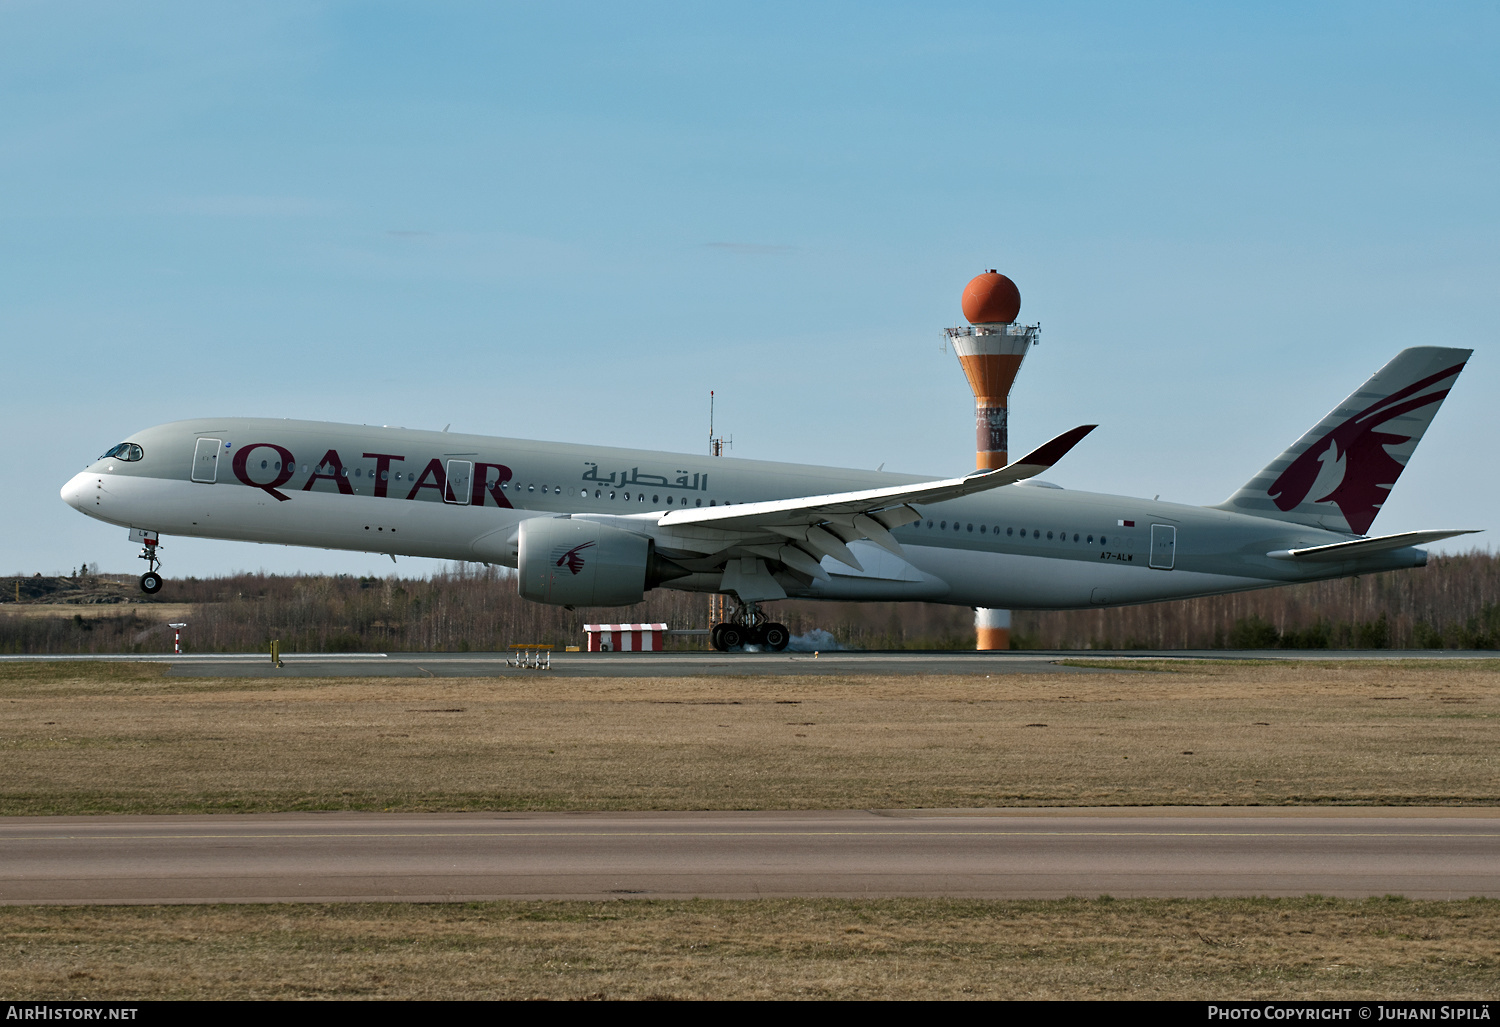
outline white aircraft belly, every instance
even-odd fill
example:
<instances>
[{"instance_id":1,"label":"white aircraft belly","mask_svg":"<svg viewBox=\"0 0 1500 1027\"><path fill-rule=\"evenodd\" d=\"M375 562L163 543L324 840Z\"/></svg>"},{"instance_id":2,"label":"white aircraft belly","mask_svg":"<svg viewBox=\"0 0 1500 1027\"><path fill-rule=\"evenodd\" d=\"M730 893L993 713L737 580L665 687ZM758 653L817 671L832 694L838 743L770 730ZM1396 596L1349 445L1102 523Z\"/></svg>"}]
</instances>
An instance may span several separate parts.
<instances>
[{"instance_id":1,"label":"white aircraft belly","mask_svg":"<svg viewBox=\"0 0 1500 1027\"><path fill-rule=\"evenodd\" d=\"M1137 603L1260 587L1266 583L1260 579L1209 574L1178 570L1166 571L1109 562L981 552L971 550L907 545L908 561L925 573L946 581L950 589L942 601L949 603L1003 609L1059 609Z\"/></svg>"},{"instance_id":2,"label":"white aircraft belly","mask_svg":"<svg viewBox=\"0 0 1500 1027\"><path fill-rule=\"evenodd\" d=\"M470 549L473 539L519 521L520 511L319 492L298 492L282 502L261 490L234 485L192 483L153 478L105 475L105 485L109 498L98 511L84 511L112 523L174 535L455 559L475 559Z\"/></svg>"}]
</instances>

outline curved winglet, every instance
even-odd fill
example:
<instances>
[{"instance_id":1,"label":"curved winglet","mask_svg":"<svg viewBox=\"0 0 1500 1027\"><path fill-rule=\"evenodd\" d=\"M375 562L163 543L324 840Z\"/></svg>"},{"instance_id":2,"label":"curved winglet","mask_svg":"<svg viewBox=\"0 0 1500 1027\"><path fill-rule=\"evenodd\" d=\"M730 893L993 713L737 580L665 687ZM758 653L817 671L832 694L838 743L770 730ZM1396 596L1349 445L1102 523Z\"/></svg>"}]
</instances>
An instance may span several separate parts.
<instances>
[{"instance_id":1,"label":"curved winglet","mask_svg":"<svg viewBox=\"0 0 1500 1027\"><path fill-rule=\"evenodd\" d=\"M1061 434L1009 465L1013 467L1034 465L1043 468L1048 468L1058 462L1080 441L1095 429L1098 425L1082 425Z\"/></svg>"}]
</instances>

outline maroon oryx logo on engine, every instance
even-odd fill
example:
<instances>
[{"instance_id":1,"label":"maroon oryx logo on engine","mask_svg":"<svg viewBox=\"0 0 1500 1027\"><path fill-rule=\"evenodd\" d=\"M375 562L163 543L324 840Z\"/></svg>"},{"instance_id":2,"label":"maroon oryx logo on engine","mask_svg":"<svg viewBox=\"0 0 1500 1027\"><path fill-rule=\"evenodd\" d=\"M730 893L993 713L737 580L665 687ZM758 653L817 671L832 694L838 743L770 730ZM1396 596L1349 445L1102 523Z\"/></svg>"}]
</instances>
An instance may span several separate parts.
<instances>
[{"instance_id":1,"label":"maroon oryx logo on engine","mask_svg":"<svg viewBox=\"0 0 1500 1027\"><path fill-rule=\"evenodd\" d=\"M555 561L555 566L561 567L566 565L572 574L576 575L580 573L585 564L581 551L597 544L591 541L581 544L562 553Z\"/></svg>"},{"instance_id":2,"label":"maroon oryx logo on engine","mask_svg":"<svg viewBox=\"0 0 1500 1027\"><path fill-rule=\"evenodd\" d=\"M1289 511L1310 499L1314 503L1332 502L1339 507L1352 532L1365 534L1405 465L1390 455L1387 447L1407 443L1411 436L1376 430L1385 423L1417 409L1441 402L1448 393L1448 389L1417 395L1464 369L1461 363L1401 389L1362 410L1331 430L1291 462L1267 491L1281 510ZM1322 495L1312 495L1315 486Z\"/></svg>"}]
</instances>

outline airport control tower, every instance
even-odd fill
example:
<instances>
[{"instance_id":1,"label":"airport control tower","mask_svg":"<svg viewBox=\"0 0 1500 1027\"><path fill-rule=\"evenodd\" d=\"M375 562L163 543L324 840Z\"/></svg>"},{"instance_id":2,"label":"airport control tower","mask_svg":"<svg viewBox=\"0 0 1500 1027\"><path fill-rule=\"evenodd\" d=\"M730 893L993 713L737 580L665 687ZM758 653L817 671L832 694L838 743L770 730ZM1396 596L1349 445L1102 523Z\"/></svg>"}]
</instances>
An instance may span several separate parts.
<instances>
[{"instance_id":1,"label":"airport control tower","mask_svg":"<svg viewBox=\"0 0 1500 1027\"><path fill-rule=\"evenodd\" d=\"M1013 281L993 268L971 279L962 294L962 308L969 325L945 330L974 393L976 420L976 465L978 469L1004 468L1008 459L1008 405L1010 392L1027 350L1038 341L1039 325L1028 326L1016 323L1022 297ZM995 609L976 610L977 649L981 650L1009 649L1010 611Z\"/></svg>"}]
</instances>

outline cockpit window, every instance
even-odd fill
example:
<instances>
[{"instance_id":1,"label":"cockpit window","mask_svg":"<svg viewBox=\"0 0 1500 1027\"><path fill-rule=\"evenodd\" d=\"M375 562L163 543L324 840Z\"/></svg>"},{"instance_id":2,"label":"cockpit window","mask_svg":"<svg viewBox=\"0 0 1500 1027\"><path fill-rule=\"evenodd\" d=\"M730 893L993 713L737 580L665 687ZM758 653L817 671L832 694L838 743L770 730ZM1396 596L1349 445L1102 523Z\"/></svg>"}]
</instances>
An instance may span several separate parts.
<instances>
[{"instance_id":1,"label":"cockpit window","mask_svg":"<svg viewBox=\"0 0 1500 1027\"><path fill-rule=\"evenodd\" d=\"M106 452L100 459L114 458L123 462L132 462L141 460L143 456L143 451L141 446L131 443L121 443Z\"/></svg>"}]
</instances>

